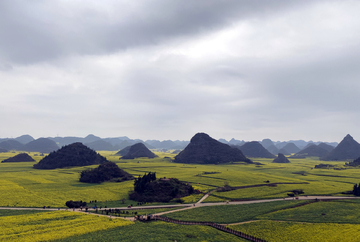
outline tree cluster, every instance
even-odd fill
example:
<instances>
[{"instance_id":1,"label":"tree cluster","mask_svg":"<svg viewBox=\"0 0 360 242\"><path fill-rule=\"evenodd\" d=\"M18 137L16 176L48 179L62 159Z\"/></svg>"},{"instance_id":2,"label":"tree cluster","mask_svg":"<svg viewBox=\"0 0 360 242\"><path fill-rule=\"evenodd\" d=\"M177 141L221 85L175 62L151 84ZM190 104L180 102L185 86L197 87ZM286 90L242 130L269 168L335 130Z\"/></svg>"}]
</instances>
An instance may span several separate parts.
<instances>
[{"instance_id":1,"label":"tree cluster","mask_svg":"<svg viewBox=\"0 0 360 242\"><path fill-rule=\"evenodd\" d=\"M64 204L69 208L77 208L84 207L88 204L85 202L79 201L75 201L69 200L71 201L68 201Z\"/></svg>"},{"instance_id":2,"label":"tree cluster","mask_svg":"<svg viewBox=\"0 0 360 242\"><path fill-rule=\"evenodd\" d=\"M359 184L355 184L353 187L353 195L358 196L360 196L360 182Z\"/></svg>"},{"instance_id":3,"label":"tree cluster","mask_svg":"<svg viewBox=\"0 0 360 242\"><path fill-rule=\"evenodd\" d=\"M134 191L138 192L139 193L143 193L145 191L147 184L151 182L156 180L156 172L152 173L152 172L147 173L149 174L145 174L143 177L139 176L136 180L135 178L134 187Z\"/></svg>"},{"instance_id":4,"label":"tree cluster","mask_svg":"<svg viewBox=\"0 0 360 242\"><path fill-rule=\"evenodd\" d=\"M350 166L351 166L355 167L360 165L360 157L356 159L351 162L347 163L345 163L345 165Z\"/></svg>"},{"instance_id":5,"label":"tree cluster","mask_svg":"<svg viewBox=\"0 0 360 242\"><path fill-rule=\"evenodd\" d=\"M189 184L182 182L175 178L165 179L156 179L156 174L150 172L142 177L137 178L134 183L134 190L129 196L130 199L140 202L169 202L174 199L180 202L179 198L191 195L194 191L194 188Z\"/></svg>"},{"instance_id":6,"label":"tree cluster","mask_svg":"<svg viewBox=\"0 0 360 242\"><path fill-rule=\"evenodd\" d=\"M80 175L80 182L93 183L99 183L107 181L113 180L116 178L120 178L115 181L124 181L133 179L133 176L132 176L118 167L114 162L106 162L102 164L101 164L96 168L91 169L82 171Z\"/></svg>"}]
</instances>

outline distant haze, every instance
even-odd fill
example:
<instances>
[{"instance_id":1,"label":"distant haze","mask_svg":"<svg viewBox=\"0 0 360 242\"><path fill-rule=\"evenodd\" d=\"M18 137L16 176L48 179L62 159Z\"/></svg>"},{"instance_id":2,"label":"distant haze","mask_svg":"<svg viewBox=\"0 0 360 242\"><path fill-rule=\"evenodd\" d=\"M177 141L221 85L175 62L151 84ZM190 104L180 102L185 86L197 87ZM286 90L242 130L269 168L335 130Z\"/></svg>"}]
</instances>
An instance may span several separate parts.
<instances>
[{"instance_id":1,"label":"distant haze","mask_svg":"<svg viewBox=\"0 0 360 242\"><path fill-rule=\"evenodd\" d=\"M349 133L360 142L360 108L358 99L360 91L360 1L329 1L317 0L289 1L231 0L219 1L207 0L187 1L173 0L135 1L107 0L103 1L65 0L37 1L3 0L0 4L0 105L1 121L0 138L15 137L28 133L35 138L43 137L70 136L84 137L91 133L103 138L127 136L133 139L188 140L198 132L204 132L216 139L258 141L268 138L274 141L303 140L339 142Z\"/></svg>"}]
</instances>

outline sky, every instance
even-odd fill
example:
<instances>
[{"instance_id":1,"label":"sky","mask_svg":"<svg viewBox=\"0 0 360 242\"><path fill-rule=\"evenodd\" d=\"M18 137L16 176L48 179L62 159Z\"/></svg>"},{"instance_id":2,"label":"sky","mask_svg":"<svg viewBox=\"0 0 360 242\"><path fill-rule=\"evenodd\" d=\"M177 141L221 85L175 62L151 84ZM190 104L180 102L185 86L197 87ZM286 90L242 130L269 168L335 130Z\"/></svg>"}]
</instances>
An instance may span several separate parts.
<instances>
[{"instance_id":1,"label":"sky","mask_svg":"<svg viewBox=\"0 0 360 242\"><path fill-rule=\"evenodd\" d=\"M133 139L188 140L198 132L204 132L217 139L260 140L267 138L277 141L297 140L339 142L348 134L360 141L360 107L359 103L360 79L360 1L310 0L287 1L281 0L264 1L254 0L151 0L124 1L120 0L50 0L1 0L0 5L0 138L17 137L26 133L34 137L76 136L83 137L91 133L103 138L125 136Z\"/></svg>"}]
</instances>

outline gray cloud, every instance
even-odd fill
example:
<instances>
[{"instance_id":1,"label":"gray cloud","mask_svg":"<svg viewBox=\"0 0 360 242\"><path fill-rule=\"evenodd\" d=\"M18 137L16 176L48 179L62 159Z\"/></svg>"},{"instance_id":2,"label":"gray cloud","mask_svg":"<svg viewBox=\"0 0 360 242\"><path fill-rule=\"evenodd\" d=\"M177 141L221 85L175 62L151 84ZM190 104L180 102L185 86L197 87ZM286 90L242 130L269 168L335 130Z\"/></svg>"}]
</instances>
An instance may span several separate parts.
<instances>
[{"instance_id":1,"label":"gray cloud","mask_svg":"<svg viewBox=\"0 0 360 242\"><path fill-rule=\"evenodd\" d=\"M1 81L0 100L3 126L8 128L0 136L13 136L29 133L35 136L75 135L82 136L92 133L103 137L127 135L133 138L154 139L189 139L194 133L204 131L217 138L258 140L269 137L275 140L304 139L309 140L338 141L348 133L360 136L356 126L360 111L356 101L359 90L359 55L360 35L358 11L360 4L355 1L239 1L162 1L140 2L105 1L101 3L84 1L36 1L31 3L20 1L1 1L0 7L0 42L0 77Z\"/></svg>"},{"instance_id":2,"label":"gray cloud","mask_svg":"<svg viewBox=\"0 0 360 242\"><path fill-rule=\"evenodd\" d=\"M193 1L139 1L132 3L125 1L105 1L101 4L87 1L75 1L71 3L64 1L35 1L30 2L18 0L0 2L0 26L2 30L0 34L0 55L13 62L30 63L49 60L63 56L74 54L103 54L138 46L157 45L168 39L201 34L218 29L244 18L272 14L287 8L295 8L299 5L303 5L312 1L291 2L278 0L274 1L245 0L239 1L215 1L211 0Z\"/></svg>"}]
</instances>

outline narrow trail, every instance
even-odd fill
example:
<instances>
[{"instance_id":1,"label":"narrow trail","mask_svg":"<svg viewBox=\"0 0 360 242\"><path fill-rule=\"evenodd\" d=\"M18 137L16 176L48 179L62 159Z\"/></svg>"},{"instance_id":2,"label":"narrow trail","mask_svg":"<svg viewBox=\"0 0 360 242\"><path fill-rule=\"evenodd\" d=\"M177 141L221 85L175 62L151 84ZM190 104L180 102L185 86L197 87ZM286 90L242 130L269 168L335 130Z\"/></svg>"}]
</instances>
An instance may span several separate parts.
<instances>
[{"instance_id":1,"label":"narrow trail","mask_svg":"<svg viewBox=\"0 0 360 242\"><path fill-rule=\"evenodd\" d=\"M324 200L331 201L329 200L352 199L360 199L360 197L343 197L321 196L303 196L295 198L285 197L287 198L269 199L258 200L238 201L225 202L207 203L202 203L210 194L212 192L209 192L200 199L197 203L193 204L166 205L144 206L139 206L130 208L126 207L112 208L107 208L110 209L133 210L138 209L170 208L182 207L181 208L169 211L158 213L153 214L157 219L165 222L169 222L178 224L191 225L205 225L213 227L224 232L230 233L235 235L246 239L251 241L262 242L266 241L232 229L227 227L229 225L235 225L256 222L261 220L254 220L235 223L227 224L218 224L211 222L190 222L170 219L165 217L161 217L161 215L196 208L200 207L233 205L261 203L279 201L306 200ZM111 215L107 215L96 213L92 213L89 211L95 211L95 209L89 208L88 212L78 209L39 208L11 207L0 207L0 209L23 210L36 210L59 211L57 210L66 211L84 213L88 215L97 216L107 217L113 219L123 219L131 221L135 221L135 217L123 217ZM276 221L279 222L287 222L285 221Z\"/></svg>"},{"instance_id":2,"label":"narrow trail","mask_svg":"<svg viewBox=\"0 0 360 242\"><path fill-rule=\"evenodd\" d=\"M196 204L200 204L201 203L210 196L210 194L214 191L216 191L214 190L212 191L211 191L206 194L197 202L196 203Z\"/></svg>"},{"instance_id":3,"label":"narrow trail","mask_svg":"<svg viewBox=\"0 0 360 242\"><path fill-rule=\"evenodd\" d=\"M239 225L249 223L261 221L262 220L248 220L250 221L246 221L234 223L224 224L219 224L223 226L235 225Z\"/></svg>"},{"instance_id":4,"label":"narrow trail","mask_svg":"<svg viewBox=\"0 0 360 242\"><path fill-rule=\"evenodd\" d=\"M80 211L82 210L70 210L73 212L77 212L82 213L87 215L91 215L101 217L99 216L103 217L107 217L113 219L123 219L131 221L135 222L133 221L135 221L134 217L123 217L119 216L107 215L95 213Z\"/></svg>"},{"instance_id":5,"label":"narrow trail","mask_svg":"<svg viewBox=\"0 0 360 242\"><path fill-rule=\"evenodd\" d=\"M110 209L113 209L129 210L146 209L166 208L185 207L192 208L212 206L220 206L233 205L248 204L261 203L278 201L301 200L333 200L356 199L360 199L360 197L345 197L323 196L301 196L296 199L291 197L270 199L252 200L222 202L200 203L196 203L195 207L193 203L191 204L186 204L164 205L140 206L136 206L131 208L125 207L114 207ZM66 210L70 211L73 209L69 209L61 208L62 209L54 208L50 208L42 209L44 208L24 207L0 207L0 209L23 210L48 210L52 211L59 210ZM91 207L89 210L93 210ZM170 211L176 211L175 209Z\"/></svg>"},{"instance_id":6,"label":"narrow trail","mask_svg":"<svg viewBox=\"0 0 360 242\"><path fill-rule=\"evenodd\" d=\"M156 216L156 220L160 220L166 222L178 224L183 225L193 225L197 226L199 225L206 226L210 226L221 231L232 234L239 237L243 238L250 241L257 242L265 242L267 241L262 239L236 230L234 230L223 225L211 222L198 222L182 221L164 217Z\"/></svg>"}]
</instances>

